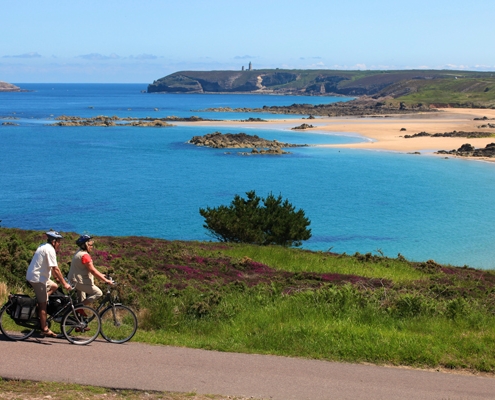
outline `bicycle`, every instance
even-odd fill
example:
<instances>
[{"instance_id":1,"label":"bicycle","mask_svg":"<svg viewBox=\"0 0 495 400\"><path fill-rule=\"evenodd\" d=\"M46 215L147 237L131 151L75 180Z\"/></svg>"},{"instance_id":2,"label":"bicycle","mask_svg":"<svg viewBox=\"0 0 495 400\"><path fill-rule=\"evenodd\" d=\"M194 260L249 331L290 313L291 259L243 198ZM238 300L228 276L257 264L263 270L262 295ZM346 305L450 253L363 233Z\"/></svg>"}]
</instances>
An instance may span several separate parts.
<instances>
[{"instance_id":1,"label":"bicycle","mask_svg":"<svg viewBox=\"0 0 495 400\"><path fill-rule=\"evenodd\" d=\"M117 283L110 277L106 277L112 281L112 284L107 284L107 290L99 305L96 309L101 321L101 328L100 332L103 338L109 342L119 344L129 341L135 334L138 327L138 323L136 315L132 309L118 302L118 295L112 296L111 289L116 287Z\"/></svg>"},{"instance_id":2,"label":"bicycle","mask_svg":"<svg viewBox=\"0 0 495 400\"><path fill-rule=\"evenodd\" d=\"M71 295L66 295L58 289L57 294L50 295L47 307L47 325L50 329L52 322L60 323L61 331L63 335L70 343L78 345L85 345L90 343L96 339L100 333L101 321L97 312L93 308L80 304L74 305ZM32 336L36 330L41 330L40 322L37 311L37 301L28 295L14 294L10 294L7 301L0 310L0 330L9 340L18 341L24 340ZM21 304L26 302L26 306Z\"/></svg>"}]
</instances>

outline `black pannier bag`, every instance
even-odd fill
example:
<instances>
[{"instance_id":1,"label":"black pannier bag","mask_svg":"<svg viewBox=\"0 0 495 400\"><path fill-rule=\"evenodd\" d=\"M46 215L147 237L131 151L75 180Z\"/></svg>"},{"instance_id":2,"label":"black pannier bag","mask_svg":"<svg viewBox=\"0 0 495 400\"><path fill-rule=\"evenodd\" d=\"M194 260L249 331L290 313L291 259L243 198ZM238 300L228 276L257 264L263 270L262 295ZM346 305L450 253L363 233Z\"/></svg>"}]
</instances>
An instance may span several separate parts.
<instances>
[{"instance_id":1,"label":"black pannier bag","mask_svg":"<svg viewBox=\"0 0 495 400\"><path fill-rule=\"evenodd\" d=\"M17 294L11 296L12 306L8 309L10 309L9 315L14 319L25 321L30 320L31 318L36 316L36 309L37 301L29 296L21 294Z\"/></svg>"},{"instance_id":2,"label":"black pannier bag","mask_svg":"<svg viewBox=\"0 0 495 400\"><path fill-rule=\"evenodd\" d=\"M47 312L49 315L53 315L66 305L69 301L69 297L66 295L55 292L56 293L50 296L49 297L47 307Z\"/></svg>"}]
</instances>

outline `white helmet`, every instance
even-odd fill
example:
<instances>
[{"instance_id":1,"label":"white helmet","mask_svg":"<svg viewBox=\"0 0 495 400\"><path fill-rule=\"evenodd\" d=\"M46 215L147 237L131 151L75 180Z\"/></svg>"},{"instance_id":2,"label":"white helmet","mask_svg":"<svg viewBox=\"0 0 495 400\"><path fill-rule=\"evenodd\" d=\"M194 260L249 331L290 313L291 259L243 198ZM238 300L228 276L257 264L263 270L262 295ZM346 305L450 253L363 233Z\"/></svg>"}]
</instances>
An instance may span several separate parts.
<instances>
[{"instance_id":1,"label":"white helmet","mask_svg":"<svg viewBox=\"0 0 495 400\"><path fill-rule=\"evenodd\" d=\"M45 233L47 236L49 240L58 239L62 239L63 237L60 233L56 231L51 230Z\"/></svg>"}]
</instances>

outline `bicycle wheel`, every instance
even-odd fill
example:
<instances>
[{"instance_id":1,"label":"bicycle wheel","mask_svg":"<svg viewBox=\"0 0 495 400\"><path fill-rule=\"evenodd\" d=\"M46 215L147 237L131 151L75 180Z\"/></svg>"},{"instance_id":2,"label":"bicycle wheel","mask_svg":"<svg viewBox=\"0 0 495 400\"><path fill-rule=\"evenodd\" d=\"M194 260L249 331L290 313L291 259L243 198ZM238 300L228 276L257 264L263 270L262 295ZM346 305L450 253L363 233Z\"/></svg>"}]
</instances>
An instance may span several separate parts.
<instances>
[{"instance_id":1,"label":"bicycle wheel","mask_svg":"<svg viewBox=\"0 0 495 400\"><path fill-rule=\"evenodd\" d=\"M15 341L24 340L32 336L36 329L21 326L16 324L16 323L7 312L10 306L3 307L0 314L0 329L3 334L9 339Z\"/></svg>"},{"instance_id":2,"label":"bicycle wheel","mask_svg":"<svg viewBox=\"0 0 495 400\"><path fill-rule=\"evenodd\" d=\"M81 345L85 345L90 343L96 339L100 332L101 322L100 324L100 319L96 311L90 307L84 306L77 306L65 315L64 316L61 324L62 332L68 341L74 344Z\"/></svg>"},{"instance_id":3,"label":"bicycle wheel","mask_svg":"<svg viewBox=\"0 0 495 400\"><path fill-rule=\"evenodd\" d=\"M101 321L101 334L104 339L112 343L123 343L128 341L133 337L137 330L137 318L134 312L129 307L121 305L111 305L104 309L100 315Z\"/></svg>"}]
</instances>

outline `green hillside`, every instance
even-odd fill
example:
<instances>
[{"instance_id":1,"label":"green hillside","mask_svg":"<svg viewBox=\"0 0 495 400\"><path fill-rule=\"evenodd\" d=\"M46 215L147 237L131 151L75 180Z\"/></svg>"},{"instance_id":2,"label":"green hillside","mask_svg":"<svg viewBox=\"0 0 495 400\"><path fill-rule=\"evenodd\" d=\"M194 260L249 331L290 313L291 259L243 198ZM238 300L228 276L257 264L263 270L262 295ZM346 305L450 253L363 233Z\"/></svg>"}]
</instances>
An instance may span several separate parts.
<instances>
[{"instance_id":1,"label":"green hillside","mask_svg":"<svg viewBox=\"0 0 495 400\"><path fill-rule=\"evenodd\" d=\"M375 71L304 70L260 69L262 70L232 71L180 71L157 80L148 86L148 93L166 92L171 93L265 93L303 95L339 95L357 97L365 96L378 100L384 99L412 104L449 104L453 106L482 107L495 107L495 74L491 72L457 71L449 70L411 70Z\"/></svg>"},{"instance_id":2,"label":"green hillside","mask_svg":"<svg viewBox=\"0 0 495 400\"><path fill-rule=\"evenodd\" d=\"M122 302L133 307L138 314L139 328L133 341L246 353L271 354L327 360L410 366L425 368L467 369L471 371L495 373L495 272L439 264L433 261L410 262L399 254L396 258L389 258L377 253L347 255L270 246L258 246L232 243L171 241L141 237L97 237L92 257L96 267L102 272L111 274L119 283L119 294ZM0 228L0 301L5 301L8 291L32 293L25 283L25 273L35 249L43 240L43 233L10 228ZM57 258L64 274L68 273L69 263L76 248L74 242L78 234L67 232Z\"/></svg>"}]
</instances>

